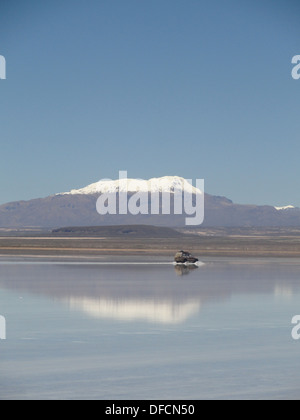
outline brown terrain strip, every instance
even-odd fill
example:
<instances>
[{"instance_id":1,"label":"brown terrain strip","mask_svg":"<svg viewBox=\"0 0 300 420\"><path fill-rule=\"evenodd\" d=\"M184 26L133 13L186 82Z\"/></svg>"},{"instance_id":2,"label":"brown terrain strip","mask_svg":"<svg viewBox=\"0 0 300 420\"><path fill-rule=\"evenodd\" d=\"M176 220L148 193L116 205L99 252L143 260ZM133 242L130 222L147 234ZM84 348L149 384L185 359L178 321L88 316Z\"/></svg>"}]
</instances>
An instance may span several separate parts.
<instances>
[{"instance_id":1,"label":"brown terrain strip","mask_svg":"<svg viewBox=\"0 0 300 420\"><path fill-rule=\"evenodd\" d=\"M172 257L176 251L183 249L187 250L199 257L204 256L209 256L278 257L300 257L300 235L285 236L278 236L264 235L260 232L257 236L241 235L237 236L193 235L188 236L184 235L174 238L143 238L123 237L101 238L72 238L68 237L64 238L36 237L0 237L0 256L18 256L22 255L31 256L72 256L77 257L82 256L123 255L162 255Z\"/></svg>"}]
</instances>

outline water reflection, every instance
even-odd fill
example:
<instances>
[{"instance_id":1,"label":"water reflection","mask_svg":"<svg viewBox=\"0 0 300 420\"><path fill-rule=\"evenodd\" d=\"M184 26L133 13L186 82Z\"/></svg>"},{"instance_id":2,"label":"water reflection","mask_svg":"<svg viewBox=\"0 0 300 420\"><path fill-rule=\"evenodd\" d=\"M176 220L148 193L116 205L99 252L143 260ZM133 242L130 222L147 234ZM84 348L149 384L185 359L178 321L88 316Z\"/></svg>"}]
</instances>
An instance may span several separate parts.
<instances>
[{"instance_id":1,"label":"water reflection","mask_svg":"<svg viewBox=\"0 0 300 420\"><path fill-rule=\"evenodd\" d=\"M167 324L175 324L182 323L200 311L203 306L215 302L222 302L237 294L271 294L277 297L289 297L300 291L300 265L295 263L286 263L272 261L263 263L253 260L241 263L233 259L229 262L217 261L200 266L149 265L89 265L66 265L51 263L43 265L1 264L0 281L0 288L12 290L19 294L24 292L45 296L59 301L68 306L71 311L79 311L89 317L122 321L143 321Z\"/></svg>"},{"instance_id":2,"label":"water reflection","mask_svg":"<svg viewBox=\"0 0 300 420\"><path fill-rule=\"evenodd\" d=\"M107 318L122 321L145 321L166 324L175 324L182 323L191 316L199 312L200 308L200 304L199 300L195 299L180 303L168 299L159 301L157 300L135 299L119 300L107 299L103 298L71 297L66 302L71 310L80 310L92 317L99 318Z\"/></svg>"},{"instance_id":3,"label":"water reflection","mask_svg":"<svg viewBox=\"0 0 300 420\"><path fill-rule=\"evenodd\" d=\"M198 266L196 265L188 265L190 266L182 265L175 265L174 268L177 275L180 276L190 274L191 271L198 269Z\"/></svg>"}]
</instances>

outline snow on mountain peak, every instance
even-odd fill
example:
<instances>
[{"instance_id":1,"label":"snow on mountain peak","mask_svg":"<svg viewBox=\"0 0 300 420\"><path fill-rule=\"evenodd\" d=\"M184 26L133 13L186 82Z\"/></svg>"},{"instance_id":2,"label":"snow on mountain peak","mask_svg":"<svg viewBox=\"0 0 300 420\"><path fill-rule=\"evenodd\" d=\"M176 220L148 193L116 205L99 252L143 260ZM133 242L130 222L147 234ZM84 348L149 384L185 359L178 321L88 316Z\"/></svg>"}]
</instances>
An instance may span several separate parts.
<instances>
[{"instance_id":1,"label":"snow on mountain peak","mask_svg":"<svg viewBox=\"0 0 300 420\"><path fill-rule=\"evenodd\" d=\"M74 189L68 192L61 193L56 195L73 195L80 194L85 195L106 193L129 192L172 192L170 193L183 192L197 194L204 194L201 190L195 187L187 180L181 177L175 176L166 176L159 178L152 178L148 180L134 179L127 178L114 180L106 180L104 179L80 189Z\"/></svg>"},{"instance_id":2,"label":"snow on mountain peak","mask_svg":"<svg viewBox=\"0 0 300 420\"><path fill-rule=\"evenodd\" d=\"M273 207L277 210L283 210L294 209L295 207L291 205L288 205L286 206L279 207L277 206Z\"/></svg>"}]
</instances>

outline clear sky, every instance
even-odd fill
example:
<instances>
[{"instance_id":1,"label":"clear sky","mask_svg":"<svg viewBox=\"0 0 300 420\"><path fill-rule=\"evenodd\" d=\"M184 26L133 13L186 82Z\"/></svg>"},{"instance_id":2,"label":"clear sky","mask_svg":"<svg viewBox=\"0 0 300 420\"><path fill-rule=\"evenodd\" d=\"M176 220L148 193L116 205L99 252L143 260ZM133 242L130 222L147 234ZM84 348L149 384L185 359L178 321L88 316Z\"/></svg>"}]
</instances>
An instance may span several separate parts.
<instances>
[{"instance_id":1,"label":"clear sky","mask_svg":"<svg viewBox=\"0 0 300 420\"><path fill-rule=\"evenodd\" d=\"M119 170L128 170L128 176L145 179L167 175L176 175L191 179L204 178L206 192L227 197L238 203L300 206L299 182L300 176L300 81L291 77L292 57L300 53L300 1L294 0L144 0L0 0L0 52L7 60L7 79L0 82L0 203L47 196L55 193L83 187L104 178L118 179Z\"/></svg>"}]
</instances>

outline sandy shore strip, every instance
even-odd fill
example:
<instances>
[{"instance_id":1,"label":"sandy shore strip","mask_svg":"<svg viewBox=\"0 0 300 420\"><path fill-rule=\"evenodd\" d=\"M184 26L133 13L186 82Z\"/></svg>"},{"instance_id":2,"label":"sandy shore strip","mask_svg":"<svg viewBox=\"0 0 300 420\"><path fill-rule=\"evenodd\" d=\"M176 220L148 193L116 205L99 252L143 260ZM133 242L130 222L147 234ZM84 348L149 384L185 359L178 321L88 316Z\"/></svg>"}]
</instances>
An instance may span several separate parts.
<instances>
[{"instance_id":1,"label":"sandy shore strip","mask_svg":"<svg viewBox=\"0 0 300 420\"><path fill-rule=\"evenodd\" d=\"M198 257L204 256L253 257L293 257L300 258L300 236L286 237L270 237L266 236L254 237L200 237L195 235L194 237L170 238L100 238L41 237L0 237L0 256L49 257L90 258L94 259L109 255L124 256L140 255L147 256L164 256L171 259L177 251L181 249L187 250Z\"/></svg>"}]
</instances>

